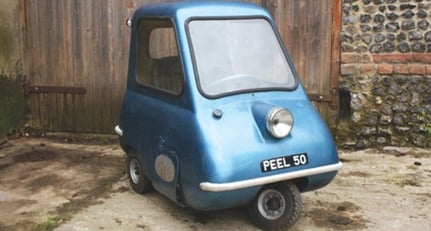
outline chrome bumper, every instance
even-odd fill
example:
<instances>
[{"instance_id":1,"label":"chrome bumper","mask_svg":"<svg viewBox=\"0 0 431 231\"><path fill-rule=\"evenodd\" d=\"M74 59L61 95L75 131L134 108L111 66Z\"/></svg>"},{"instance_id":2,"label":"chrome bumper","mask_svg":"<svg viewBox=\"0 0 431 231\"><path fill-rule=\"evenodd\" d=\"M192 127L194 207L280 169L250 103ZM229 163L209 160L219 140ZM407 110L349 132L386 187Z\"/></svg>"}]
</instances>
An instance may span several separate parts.
<instances>
[{"instance_id":1,"label":"chrome bumper","mask_svg":"<svg viewBox=\"0 0 431 231\"><path fill-rule=\"evenodd\" d=\"M237 181L228 183L218 183L204 182L200 183L200 187L203 191L216 192L229 191L234 190L256 186L279 182L298 178L315 175L331 172L338 171L342 166L342 162L338 162L337 164L327 165L325 166L302 170L275 175L256 178L241 181Z\"/></svg>"}]
</instances>

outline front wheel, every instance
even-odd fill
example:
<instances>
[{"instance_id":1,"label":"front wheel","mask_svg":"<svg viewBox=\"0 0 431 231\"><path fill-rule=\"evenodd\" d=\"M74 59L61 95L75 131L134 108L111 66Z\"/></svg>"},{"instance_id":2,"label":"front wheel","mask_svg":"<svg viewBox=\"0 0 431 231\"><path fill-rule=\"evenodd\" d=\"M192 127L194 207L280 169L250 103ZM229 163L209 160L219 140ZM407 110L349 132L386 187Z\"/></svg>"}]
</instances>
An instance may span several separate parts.
<instances>
[{"instance_id":1,"label":"front wheel","mask_svg":"<svg viewBox=\"0 0 431 231\"><path fill-rule=\"evenodd\" d=\"M248 209L250 217L256 225L265 230L286 230L295 224L299 217L302 209L301 198L299 190L293 183L287 182L276 184L263 187L261 191L257 195L253 201L249 204Z\"/></svg>"},{"instance_id":2,"label":"front wheel","mask_svg":"<svg viewBox=\"0 0 431 231\"><path fill-rule=\"evenodd\" d=\"M141 194L149 192L152 190L152 185L150 180L145 176L142 168L142 164L140 160L134 151L129 151L127 157L127 170L129 182L133 190L138 193Z\"/></svg>"}]
</instances>

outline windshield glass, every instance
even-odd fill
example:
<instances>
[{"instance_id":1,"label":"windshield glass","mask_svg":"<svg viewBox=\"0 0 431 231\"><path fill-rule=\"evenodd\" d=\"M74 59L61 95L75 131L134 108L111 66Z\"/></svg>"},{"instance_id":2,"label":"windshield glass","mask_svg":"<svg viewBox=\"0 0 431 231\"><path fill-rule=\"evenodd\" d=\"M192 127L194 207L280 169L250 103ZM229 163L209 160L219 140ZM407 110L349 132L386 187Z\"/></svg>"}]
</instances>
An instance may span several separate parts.
<instances>
[{"instance_id":1,"label":"windshield glass","mask_svg":"<svg viewBox=\"0 0 431 231\"><path fill-rule=\"evenodd\" d=\"M273 89L291 89L296 86L296 82L282 49L270 23L264 19L230 19L228 20L194 20L189 23L189 30L200 87L204 94L211 97L215 97L235 92L254 91Z\"/></svg>"}]
</instances>

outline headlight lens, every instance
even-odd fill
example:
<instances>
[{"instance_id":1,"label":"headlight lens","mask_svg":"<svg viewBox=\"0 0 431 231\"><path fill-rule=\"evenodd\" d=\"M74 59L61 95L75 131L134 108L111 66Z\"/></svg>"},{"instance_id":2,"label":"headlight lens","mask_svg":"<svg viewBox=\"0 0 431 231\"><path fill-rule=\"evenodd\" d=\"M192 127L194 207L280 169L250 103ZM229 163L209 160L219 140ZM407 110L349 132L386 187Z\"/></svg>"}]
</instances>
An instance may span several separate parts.
<instances>
[{"instance_id":1,"label":"headlight lens","mask_svg":"<svg viewBox=\"0 0 431 231\"><path fill-rule=\"evenodd\" d=\"M280 139L286 137L290 132L293 126L293 117L291 112L285 109L281 108L275 108L271 110L267 113L266 120L266 126L268 131L275 137Z\"/></svg>"}]
</instances>

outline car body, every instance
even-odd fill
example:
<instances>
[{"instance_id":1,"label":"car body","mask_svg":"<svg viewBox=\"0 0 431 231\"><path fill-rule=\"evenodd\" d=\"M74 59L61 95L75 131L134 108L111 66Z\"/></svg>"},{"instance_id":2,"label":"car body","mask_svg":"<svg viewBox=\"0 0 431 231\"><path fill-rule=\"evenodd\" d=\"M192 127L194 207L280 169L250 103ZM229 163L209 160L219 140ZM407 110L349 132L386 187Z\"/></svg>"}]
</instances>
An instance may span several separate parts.
<instances>
[{"instance_id":1,"label":"car body","mask_svg":"<svg viewBox=\"0 0 431 231\"><path fill-rule=\"evenodd\" d=\"M131 34L127 87L123 101L119 124L115 129L119 136L121 146L128 155L129 179L136 192L146 192L150 185L159 192L176 203L203 211L215 210L251 204L266 186L289 181L300 192L318 189L330 183L341 166L332 136L325 123L308 98L284 46L271 15L265 9L251 3L215 1L182 1L147 4L137 9L129 22Z\"/></svg>"}]
</instances>

